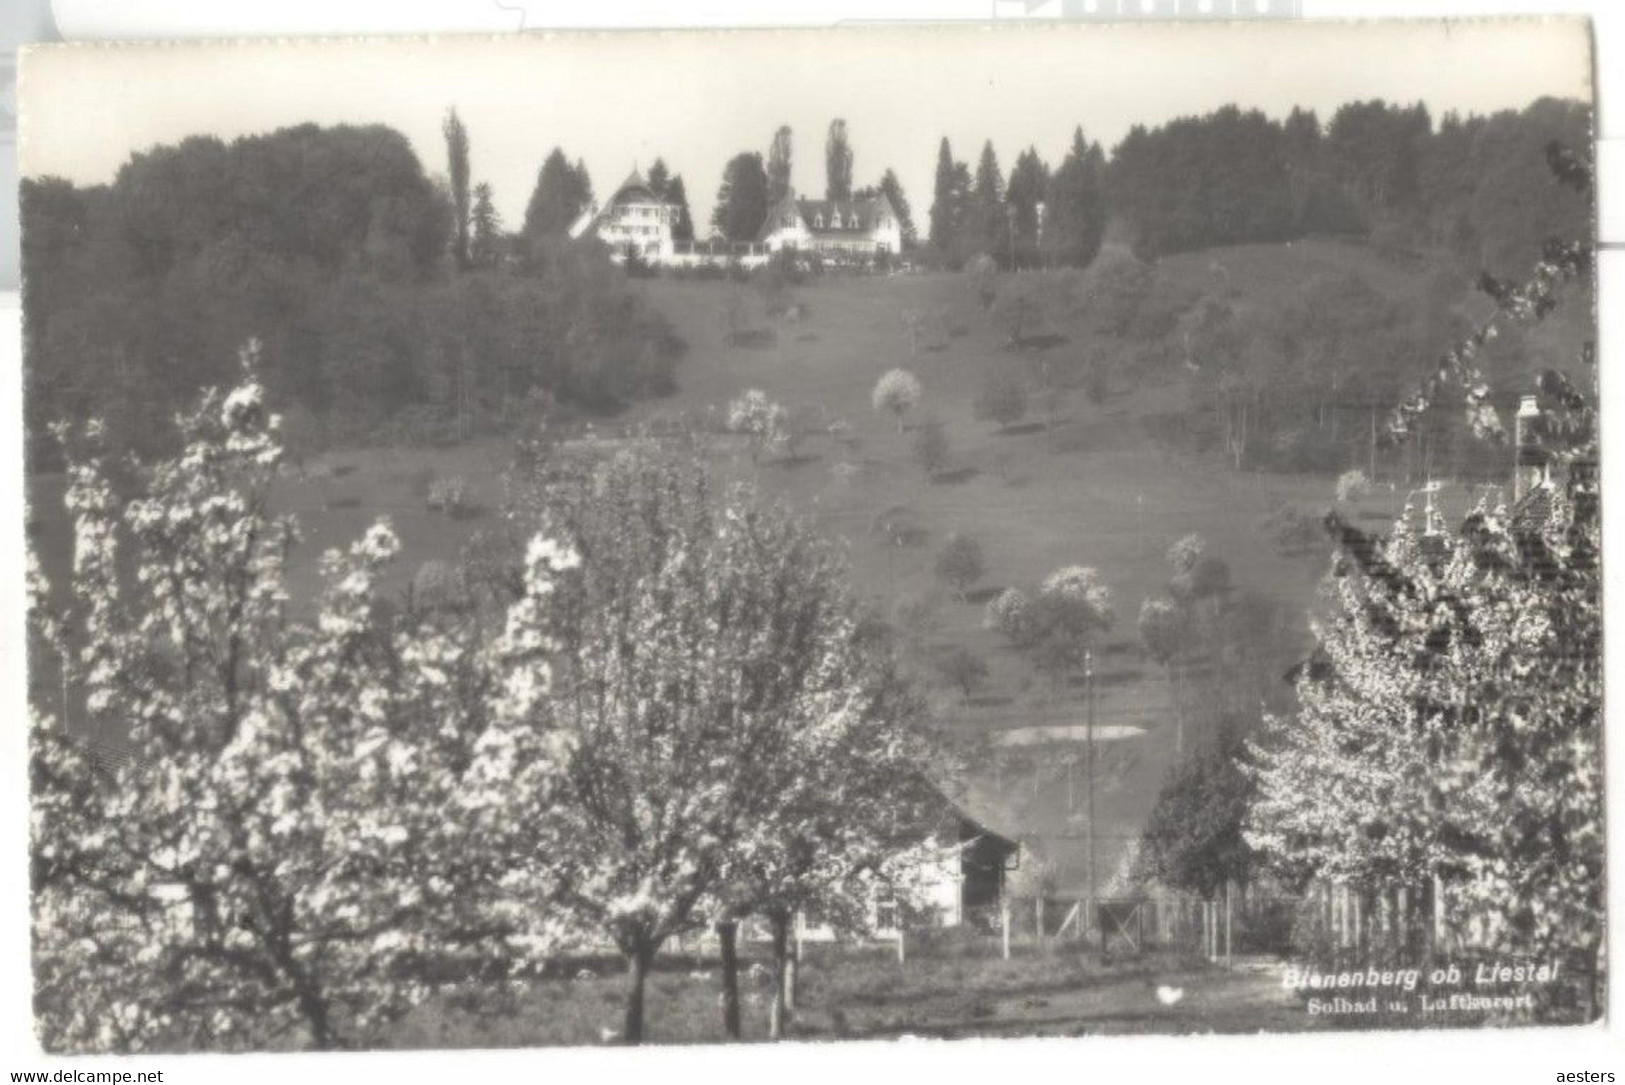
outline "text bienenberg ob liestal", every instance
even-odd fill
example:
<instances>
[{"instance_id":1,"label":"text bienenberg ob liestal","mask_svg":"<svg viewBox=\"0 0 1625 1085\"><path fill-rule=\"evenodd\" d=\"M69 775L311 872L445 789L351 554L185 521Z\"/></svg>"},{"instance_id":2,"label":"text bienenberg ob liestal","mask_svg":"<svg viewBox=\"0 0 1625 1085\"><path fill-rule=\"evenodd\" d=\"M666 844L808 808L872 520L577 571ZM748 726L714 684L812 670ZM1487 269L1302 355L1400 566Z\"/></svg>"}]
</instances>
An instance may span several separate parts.
<instances>
[{"instance_id":1,"label":"text bienenberg ob liestal","mask_svg":"<svg viewBox=\"0 0 1625 1085\"><path fill-rule=\"evenodd\" d=\"M1415 967L1387 969L1374 967L1322 972L1311 967L1290 965L1283 970L1282 987L1299 992L1318 992L1305 1002L1309 1016L1404 1014L1415 1012L1427 1014L1475 1013L1534 1009L1534 994L1527 990L1512 992L1504 989L1546 985L1558 981L1562 962L1487 962L1478 962L1466 969L1455 963L1444 963L1427 970Z\"/></svg>"}]
</instances>

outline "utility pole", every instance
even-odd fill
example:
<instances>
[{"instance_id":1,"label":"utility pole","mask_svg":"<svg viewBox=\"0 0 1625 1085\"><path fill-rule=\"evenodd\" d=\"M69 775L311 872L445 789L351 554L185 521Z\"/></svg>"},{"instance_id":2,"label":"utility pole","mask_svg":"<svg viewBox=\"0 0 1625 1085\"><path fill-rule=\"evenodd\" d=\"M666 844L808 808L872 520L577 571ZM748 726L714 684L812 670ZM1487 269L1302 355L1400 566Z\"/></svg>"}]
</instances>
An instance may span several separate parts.
<instances>
[{"instance_id":1,"label":"utility pole","mask_svg":"<svg viewBox=\"0 0 1625 1085\"><path fill-rule=\"evenodd\" d=\"M1093 647L1086 647L1084 653L1086 729L1086 778L1088 833L1087 863L1088 867L1088 891L1095 913L1095 920L1100 929L1101 951L1104 956L1106 934L1097 896L1096 861L1095 748L1094 742L1095 722Z\"/></svg>"}]
</instances>

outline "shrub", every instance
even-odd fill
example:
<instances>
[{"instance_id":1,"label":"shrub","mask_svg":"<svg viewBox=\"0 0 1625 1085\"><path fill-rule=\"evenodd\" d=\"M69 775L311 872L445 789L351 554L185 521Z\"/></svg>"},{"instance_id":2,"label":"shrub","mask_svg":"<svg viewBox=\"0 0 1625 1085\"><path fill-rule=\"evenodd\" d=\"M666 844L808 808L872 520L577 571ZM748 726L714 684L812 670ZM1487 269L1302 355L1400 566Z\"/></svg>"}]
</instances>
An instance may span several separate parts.
<instances>
[{"instance_id":1,"label":"shrub","mask_svg":"<svg viewBox=\"0 0 1625 1085\"><path fill-rule=\"evenodd\" d=\"M1167 551L1167 559L1176 574L1190 572L1207 550L1207 543L1204 537L1197 533L1191 533L1176 541Z\"/></svg>"},{"instance_id":2,"label":"shrub","mask_svg":"<svg viewBox=\"0 0 1625 1085\"><path fill-rule=\"evenodd\" d=\"M442 560L431 560L423 563L414 574L412 582L412 605L421 612L440 610L454 610L461 606L466 596L461 572L454 564Z\"/></svg>"},{"instance_id":3,"label":"shrub","mask_svg":"<svg viewBox=\"0 0 1625 1085\"><path fill-rule=\"evenodd\" d=\"M428 506L452 518L462 518L472 511L470 487L462 476L448 476L443 478L436 478L429 486L427 500Z\"/></svg>"},{"instance_id":4,"label":"shrub","mask_svg":"<svg viewBox=\"0 0 1625 1085\"><path fill-rule=\"evenodd\" d=\"M1110 393L1110 382L1104 364L1098 359L1089 365L1084 378L1084 394L1091 404L1099 406L1106 401Z\"/></svg>"},{"instance_id":5,"label":"shrub","mask_svg":"<svg viewBox=\"0 0 1625 1085\"><path fill-rule=\"evenodd\" d=\"M912 449L915 460L929 477L933 477L941 471L948 461L949 445L945 427L940 419L933 417L924 420L917 430L913 440Z\"/></svg>"},{"instance_id":6,"label":"shrub","mask_svg":"<svg viewBox=\"0 0 1625 1085\"><path fill-rule=\"evenodd\" d=\"M1276 552L1285 556L1301 554L1312 549L1324 538L1322 528L1317 519L1296 506L1282 501L1265 517L1261 525L1262 529L1269 538Z\"/></svg>"},{"instance_id":7,"label":"shrub","mask_svg":"<svg viewBox=\"0 0 1625 1085\"><path fill-rule=\"evenodd\" d=\"M894 624L908 639L916 643L924 642L941 630L942 622L940 598L934 591L905 596L896 603L893 609Z\"/></svg>"},{"instance_id":8,"label":"shrub","mask_svg":"<svg viewBox=\"0 0 1625 1085\"><path fill-rule=\"evenodd\" d=\"M1034 603L1026 593L1017 588L1006 588L988 604L984 622L985 626L1002 634L1017 647L1026 647L1033 644L1040 632Z\"/></svg>"},{"instance_id":9,"label":"shrub","mask_svg":"<svg viewBox=\"0 0 1625 1085\"><path fill-rule=\"evenodd\" d=\"M728 429L732 432L746 435L750 439L752 460L757 463L766 452L777 449L789 451L793 444L789 414L784 407L769 400L765 393L758 389L749 389L729 404L727 421Z\"/></svg>"},{"instance_id":10,"label":"shrub","mask_svg":"<svg viewBox=\"0 0 1625 1085\"><path fill-rule=\"evenodd\" d=\"M973 411L977 419L996 422L1002 428L1007 428L1017 422L1025 415L1027 408L1027 394L1024 384L1018 375L1003 367L992 369L987 375L973 404Z\"/></svg>"},{"instance_id":11,"label":"shrub","mask_svg":"<svg viewBox=\"0 0 1625 1085\"><path fill-rule=\"evenodd\" d=\"M963 602L970 587L985 574L985 560L981 545L971 536L955 533L950 535L939 552L935 565L935 573L955 594Z\"/></svg>"},{"instance_id":12,"label":"shrub","mask_svg":"<svg viewBox=\"0 0 1625 1085\"><path fill-rule=\"evenodd\" d=\"M1372 482L1360 468L1344 472L1337 480L1335 490L1337 502L1348 503L1368 496L1372 489Z\"/></svg>"},{"instance_id":13,"label":"shrub","mask_svg":"<svg viewBox=\"0 0 1625 1085\"><path fill-rule=\"evenodd\" d=\"M976 690L986 679L989 673L988 665L977 654L962 646L958 646L941 653L934 662L935 670L960 693L965 701L969 702Z\"/></svg>"},{"instance_id":14,"label":"shrub","mask_svg":"<svg viewBox=\"0 0 1625 1085\"><path fill-rule=\"evenodd\" d=\"M405 476L409 495L428 504L431 489L437 477L434 468L428 466L424 466L409 473Z\"/></svg>"}]
</instances>

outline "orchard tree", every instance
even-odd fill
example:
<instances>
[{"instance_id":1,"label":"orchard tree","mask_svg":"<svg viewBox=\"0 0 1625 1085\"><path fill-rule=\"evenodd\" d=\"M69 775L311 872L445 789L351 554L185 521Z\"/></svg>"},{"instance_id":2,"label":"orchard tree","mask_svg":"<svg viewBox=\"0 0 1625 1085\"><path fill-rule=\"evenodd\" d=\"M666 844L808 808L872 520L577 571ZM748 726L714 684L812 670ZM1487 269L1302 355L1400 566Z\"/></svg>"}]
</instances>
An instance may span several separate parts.
<instances>
[{"instance_id":1,"label":"orchard tree","mask_svg":"<svg viewBox=\"0 0 1625 1085\"><path fill-rule=\"evenodd\" d=\"M1167 600L1147 598L1142 604L1138 624L1138 630L1143 647L1150 658L1168 670L1176 721L1176 753L1184 753L1183 675L1186 658L1193 646L1193 632L1189 612Z\"/></svg>"},{"instance_id":2,"label":"orchard tree","mask_svg":"<svg viewBox=\"0 0 1625 1085\"><path fill-rule=\"evenodd\" d=\"M854 743L876 767L895 767L874 751L894 748L890 712L873 709L866 682L872 653L854 648L855 630L839 567L808 530L740 487L719 495L700 466L667 458L652 447L633 446L564 480L539 472L519 485L516 515L535 518L542 534L566 540L581 557L580 571L561 579L536 635L556 645L559 696L537 704L530 723L555 749L551 771L537 774L520 810L538 835L535 909L561 909L572 926L603 932L627 958L629 978L623 1039L639 1043L645 1032L644 997L648 969L658 949L675 934L769 904L750 884L791 866L810 840L829 846L817 858L833 856L845 813L817 807L819 793L860 811L855 789L833 792L821 769L847 774L854 789L869 771L837 756ZM779 920L801 892L786 884L775 890ZM530 638L510 623L508 637L523 645Z\"/></svg>"},{"instance_id":3,"label":"orchard tree","mask_svg":"<svg viewBox=\"0 0 1625 1085\"><path fill-rule=\"evenodd\" d=\"M1035 326L1041 327L1055 307L1057 282L1032 273L1023 273L1007 277L1001 284L995 277L991 283L993 298L991 306L994 317L1006 330L1008 348L1020 348Z\"/></svg>"},{"instance_id":4,"label":"orchard tree","mask_svg":"<svg viewBox=\"0 0 1625 1085\"><path fill-rule=\"evenodd\" d=\"M984 626L1002 634L1018 648L1026 648L1035 643L1042 634L1038 608L1029 594L1017 588L1006 588L990 601L987 607Z\"/></svg>"},{"instance_id":5,"label":"orchard tree","mask_svg":"<svg viewBox=\"0 0 1625 1085\"><path fill-rule=\"evenodd\" d=\"M769 451L787 447L789 443L790 414L783 406L773 402L760 389L750 389L731 402L728 409L727 424L731 431L746 435L750 442L753 463L759 462L761 457Z\"/></svg>"},{"instance_id":6,"label":"orchard tree","mask_svg":"<svg viewBox=\"0 0 1625 1085\"><path fill-rule=\"evenodd\" d=\"M975 692L988 677L989 669L985 661L973 651L963 646L955 646L942 653L934 660L933 665L938 674L960 692L963 699L968 704Z\"/></svg>"},{"instance_id":7,"label":"orchard tree","mask_svg":"<svg viewBox=\"0 0 1625 1085\"><path fill-rule=\"evenodd\" d=\"M1109 335L1122 337L1128 334L1154 283L1155 273L1151 264L1127 255L1105 257L1091 272L1086 286L1085 309L1099 329Z\"/></svg>"},{"instance_id":8,"label":"orchard tree","mask_svg":"<svg viewBox=\"0 0 1625 1085\"><path fill-rule=\"evenodd\" d=\"M917 407L922 397L922 388L918 379L908 370L897 368L883 374L872 391L871 399L874 410L890 413L895 417L899 434L904 433L904 416Z\"/></svg>"},{"instance_id":9,"label":"orchard tree","mask_svg":"<svg viewBox=\"0 0 1625 1085\"><path fill-rule=\"evenodd\" d=\"M738 510L742 574L766 583L751 588L772 609L756 620L748 685L752 710L775 716L776 738L749 751L752 789L767 792L729 851L717 903L722 917L756 913L767 921L771 952L770 1035L777 1039L788 1031L794 1006L795 977L790 942L796 914L813 910L839 931L869 934L871 901L882 888L905 902L914 901L933 824L942 811L941 797L926 781L952 772L950 760L926 732L920 703L897 673L889 644L868 634L846 587L847 574L833 550L780 510Z\"/></svg>"},{"instance_id":10,"label":"orchard tree","mask_svg":"<svg viewBox=\"0 0 1625 1085\"><path fill-rule=\"evenodd\" d=\"M1329 585L1337 607L1316 626L1316 660L1299 677L1297 714L1270 718L1257 749L1260 795L1249 826L1249 841L1288 876L1342 879L1375 893L1431 885L1445 921L1505 949L1583 948L1600 930L1601 891L1599 722L1601 686L1595 574L1596 532L1584 503L1562 500L1552 516L1532 524L1503 506L1481 506L1459 533L1402 518L1386 539L1369 539L1340 524L1343 553Z\"/></svg>"},{"instance_id":11,"label":"orchard tree","mask_svg":"<svg viewBox=\"0 0 1625 1085\"><path fill-rule=\"evenodd\" d=\"M955 532L948 537L936 558L935 573L955 594L963 604L968 589L983 576L986 570L985 557L980 543L973 537Z\"/></svg>"},{"instance_id":12,"label":"orchard tree","mask_svg":"<svg viewBox=\"0 0 1625 1085\"><path fill-rule=\"evenodd\" d=\"M1042 583L1036 602L1038 633L1039 665L1059 679L1072 669L1085 663L1101 635L1110 630L1114 622L1110 590L1094 567L1068 566L1055 571Z\"/></svg>"},{"instance_id":13,"label":"orchard tree","mask_svg":"<svg viewBox=\"0 0 1625 1085\"><path fill-rule=\"evenodd\" d=\"M997 367L988 372L973 404L973 411L978 419L996 422L1003 431L1018 422L1025 416L1027 408L1027 392L1021 377L1007 368Z\"/></svg>"},{"instance_id":14,"label":"orchard tree","mask_svg":"<svg viewBox=\"0 0 1625 1085\"><path fill-rule=\"evenodd\" d=\"M912 445L913 456L928 478L933 478L941 472L948 462L950 447L944 423L938 417L928 416L916 428Z\"/></svg>"},{"instance_id":15,"label":"orchard tree","mask_svg":"<svg viewBox=\"0 0 1625 1085\"><path fill-rule=\"evenodd\" d=\"M249 346L245 382L226 396L212 391L180 423L183 451L142 468L134 498L116 496L95 424L76 434L62 428L71 466L66 500L77 537L64 610L38 583L34 611L39 644L54 652L86 720L75 732L42 715L32 750L34 930L38 1017L43 1041L52 1050L138 1050L156 1045L345 1047L363 1044L423 998L446 969L480 969L517 952L488 890L488 874L507 862L460 811L479 787L468 775L488 706L459 675L480 669L460 629L391 624L376 604L376 583L399 547L387 524L374 525L353 547L323 557L324 590L308 623L288 618L285 558L297 529L268 502L281 457L276 418L266 410ZM75 733L126 734L131 757L115 765L93 760Z\"/></svg>"},{"instance_id":16,"label":"orchard tree","mask_svg":"<svg viewBox=\"0 0 1625 1085\"><path fill-rule=\"evenodd\" d=\"M1433 514L1408 509L1385 538L1372 538L1332 516L1339 554L1328 584L1335 606L1316 627L1317 655L1299 672L1297 714L1270 718L1257 748L1259 797L1248 824L1248 841L1289 877L1341 878L1373 892L1430 884L1437 928L1491 951L1549 955L1574 951L1593 965L1603 933L1602 683L1600 547L1594 354L1586 347L1584 389L1557 371L1543 374L1528 437L1559 474L1522 503L1486 498L1455 531ZM1514 284L1486 278L1481 287L1498 303L1495 315L1447 354L1390 418L1390 438L1405 440L1420 414L1454 385L1476 433L1495 441L1505 434L1476 358L1503 322L1535 325L1557 307L1561 286L1589 273L1591 248L1583 241L1552 240L1528 280ZM1589 192L1591 167L1553 145L1547 157L1560 180Z\"/></svg>"}]
</instances>

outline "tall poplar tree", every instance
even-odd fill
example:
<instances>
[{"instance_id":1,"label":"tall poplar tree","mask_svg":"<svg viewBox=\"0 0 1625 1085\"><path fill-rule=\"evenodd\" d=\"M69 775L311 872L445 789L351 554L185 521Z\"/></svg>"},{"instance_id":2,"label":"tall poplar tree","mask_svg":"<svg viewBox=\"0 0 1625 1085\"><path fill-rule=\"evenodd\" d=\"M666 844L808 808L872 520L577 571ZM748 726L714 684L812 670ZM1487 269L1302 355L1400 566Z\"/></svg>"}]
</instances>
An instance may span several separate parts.
<instances>
[{"instance_id":1,"label":"tall poplar tree","mask_svg":"<svg viewBox=\"0 0 1625 1085\"><path fill-rule=\"evenodd\" d=\"M470 215L471 211L469 137L466 129L455 109L450 109L443 123L443 134L447 145L448 173L454 216L453 256L458 267L467 268L471 263L470 242Z\"/></svg>"},{"instance_id":2,"label":"tall poplar tree","mask_svg":"<svg viewBox=\"0 0 1625 1085\"><path fill-rule=\"evenodd\" d=\"M830 123L827 136L825 153L826 163L826 198L833 200L849 200L852 194L853 154L850 144L845 119L837 118Z\"/></svg>"},{"instance_id":3,"label":"tall poplar tree","mask_svg":"<svg viewBox=\"0 0 1625 1085\"><path fill-rule=\"evenodd\" d=\"M772 142L767 162L768 192L768 207L775 207L792 192L792 130L787 124L776 129Z\"/></svg>"}]
</instances>

